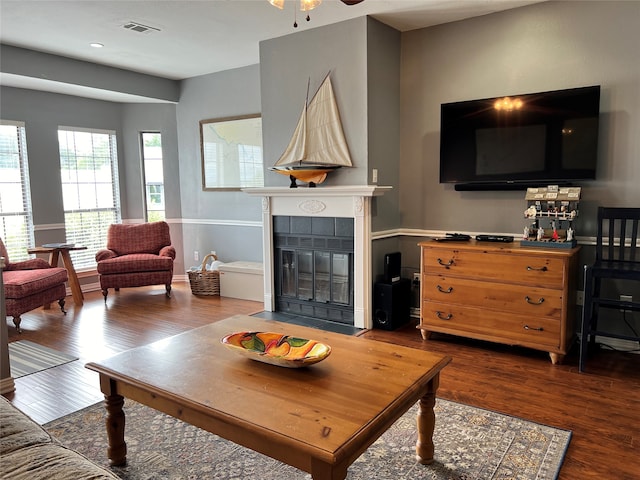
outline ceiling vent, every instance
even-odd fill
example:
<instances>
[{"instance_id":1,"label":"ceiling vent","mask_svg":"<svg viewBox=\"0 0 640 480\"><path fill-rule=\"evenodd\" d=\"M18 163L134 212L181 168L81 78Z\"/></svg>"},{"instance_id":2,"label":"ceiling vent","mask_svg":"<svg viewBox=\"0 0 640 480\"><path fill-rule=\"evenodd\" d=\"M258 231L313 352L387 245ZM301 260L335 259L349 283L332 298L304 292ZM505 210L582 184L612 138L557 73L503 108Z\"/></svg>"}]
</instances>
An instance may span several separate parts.
<instances>
[{"instance_id":1,"label":"ceiling vent","mask_svg":"<svg viewBox=\"0 0 640 480\"><path fill-rule=\"evenodd\" d=\"M160 32L160 29L142 24L134 21L129 21L122 25L123 28L137 33L142 33L147 34L156 32Z\"/></svg>"}]
</instances>

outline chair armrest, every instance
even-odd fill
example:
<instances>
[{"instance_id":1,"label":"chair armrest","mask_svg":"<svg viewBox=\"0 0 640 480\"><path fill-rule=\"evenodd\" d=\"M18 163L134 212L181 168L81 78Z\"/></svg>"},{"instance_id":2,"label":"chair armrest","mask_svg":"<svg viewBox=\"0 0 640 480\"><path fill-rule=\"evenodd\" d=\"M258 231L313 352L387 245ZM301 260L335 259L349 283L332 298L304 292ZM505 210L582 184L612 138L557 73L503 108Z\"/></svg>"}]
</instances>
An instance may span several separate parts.
<instances>
[{"instance_id":1,"label":"chair armrest","mask_svg":"<svg viewBox=\"0 0 640 480\"><path fill-rule=\"evenodd\" d=\"M51 266L48 262L43 259L38 258L22 261L9 263L5 268L5 271L23 270L27 270L42 269L51 268Z\"/></svg>"},{"instance_id":2,"label":"chair armrest","mask_svg":"<svg viewBox=\"0 0 640 480\"><path fill-rule=\"evenodd\" d=\"M96 262L98 262L112 258L118 257L117 256L117 255L114 251L107 249L102 249L97 251L95 256Z\"/></svg>"},{"instance_id":3,"label":"chair armrest","mask_svg":"<svg viewBox=\"0 0 640 480\"><path fill-rule=\"evenodd\" d=\"M162 248L159 253L159 256L163 256L170 257L175 260L176 255L176 251L174 247L171 245Z\"/></svg>"}]
</instances>

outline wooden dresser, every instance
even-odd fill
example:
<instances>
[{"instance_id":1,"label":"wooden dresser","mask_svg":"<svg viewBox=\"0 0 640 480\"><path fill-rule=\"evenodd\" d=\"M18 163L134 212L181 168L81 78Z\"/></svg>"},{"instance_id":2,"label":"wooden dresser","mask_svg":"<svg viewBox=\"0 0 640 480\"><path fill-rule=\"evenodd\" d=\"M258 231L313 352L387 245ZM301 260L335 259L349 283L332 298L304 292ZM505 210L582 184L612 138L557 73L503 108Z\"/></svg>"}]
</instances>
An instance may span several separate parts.
<instances>
[{"instance_id":1,"label":"wooden dresser","mask_svg":"<svg viewBox=\"0 0 640 480\"><path fill-rule=\"evenodd\" d=\"M424 339L428 339L431 331L514 345L528 347L549 352L553 364L561 362L574 340L577 263L579 247L568 249L522 247L519 242L505 243L475 242L438 242L430 240L421 243L421 311L419 328Z\"/></svg>"}]
</instances>

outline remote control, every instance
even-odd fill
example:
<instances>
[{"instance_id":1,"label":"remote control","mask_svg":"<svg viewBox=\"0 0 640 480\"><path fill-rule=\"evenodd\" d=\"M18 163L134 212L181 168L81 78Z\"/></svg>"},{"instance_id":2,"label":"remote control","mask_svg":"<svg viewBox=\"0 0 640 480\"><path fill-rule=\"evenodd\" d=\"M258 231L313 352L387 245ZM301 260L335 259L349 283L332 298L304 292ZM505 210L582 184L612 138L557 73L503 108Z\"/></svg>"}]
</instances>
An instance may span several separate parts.
<instances>
[{"instance_id":1,"label":"remote control","mask_svg":"<svg viewBox=\"0 0 640 480\"><path fill-rule=\"evenodd\" d=\"M454 233L446 233L446 237L459 240L470 240L471 238L470 236L466 234Z\"/></svg>"},{"instance_id":2,"label":"remote control","mask_svg":"<svg viewBox=\"0 0 640 480\"><path fill-rule=\"evenodd\" d=\"M513 242L514 237L513 236L503 235L477 235L476 238L477 241L496 242L502 242L506 243Z\"/></svg>"},{"instance_id":3,"label":"remote control","mask_svg":"<svg viewBox=\"0 0 640 480\"><path fill-rule=\"evenodd\" d=\"M433 238L434 241L441 242L451 242L468 241L472 238L469 235L456 233L447 233L445 237L437 237Z\"/></svg>"}]
</instances>

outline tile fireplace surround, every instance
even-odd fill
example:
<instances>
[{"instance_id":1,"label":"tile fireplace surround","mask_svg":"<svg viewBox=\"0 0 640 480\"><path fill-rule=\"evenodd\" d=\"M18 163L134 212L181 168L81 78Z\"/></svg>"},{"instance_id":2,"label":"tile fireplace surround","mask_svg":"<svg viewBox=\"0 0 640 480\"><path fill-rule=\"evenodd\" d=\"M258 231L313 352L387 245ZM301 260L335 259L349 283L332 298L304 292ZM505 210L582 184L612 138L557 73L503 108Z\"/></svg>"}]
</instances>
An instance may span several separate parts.
<instances>
[{"instance_id":1,"label":"tile fireplace surround","mask_svg":"<svg viewBox=\"0 0 640 480\"><path fill-rule=\"evenodd\" d=\"M382 195L393 187L386 186L368 186L334 186L310 188L267 187L242 189L246 194L262 197L263 250L265 291L264 302L265 311L274 312L275 304L274 279L274 254L272 216L277 215L315 217L334 217L353 218L354 225L354 326L358 328L372 328L372 305L371 292L373 284L371 262L371 197Z\"/></svg>"}]
</instances>

